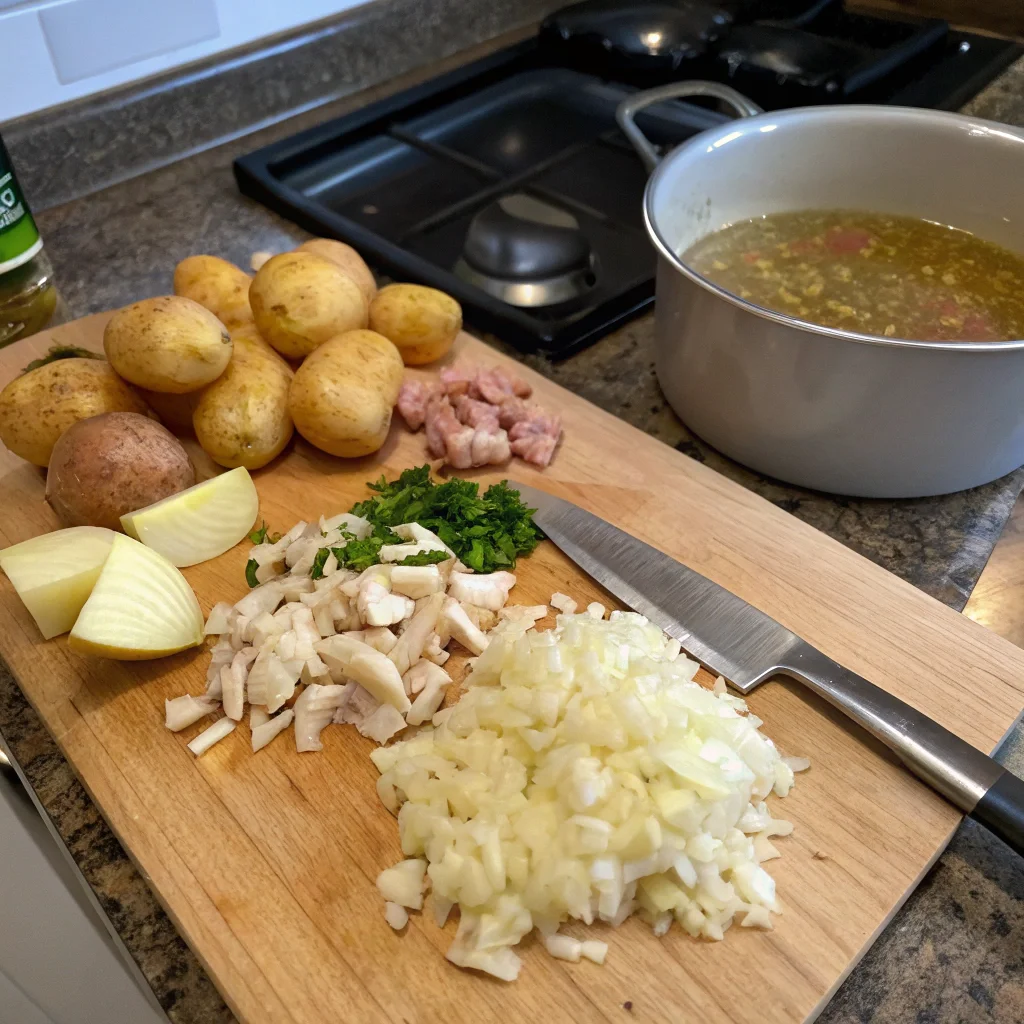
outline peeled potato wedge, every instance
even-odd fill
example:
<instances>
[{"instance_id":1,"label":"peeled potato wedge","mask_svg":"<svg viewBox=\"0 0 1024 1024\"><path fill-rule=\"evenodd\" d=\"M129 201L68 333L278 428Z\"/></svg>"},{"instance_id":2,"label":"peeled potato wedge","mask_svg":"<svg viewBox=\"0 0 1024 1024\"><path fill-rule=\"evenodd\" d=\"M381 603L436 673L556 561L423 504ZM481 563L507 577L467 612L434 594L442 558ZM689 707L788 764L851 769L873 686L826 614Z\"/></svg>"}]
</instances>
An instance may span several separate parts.
<instances>
[{"instance_id":1,"label":"peeled potato wedge","mask_svg":"<svg viewBox=\"0 0 1024 1024\"><path fill-rule=\"evenodd\" d=\"M142 660L166 656L201 644L203 640L203 616L196 596L180 571L158 552L126 536L115 534L108 557L70 633L69 645L74 651L121 660Z\"/></svg>"},{"instance_id":2,"label":"peeled potato wedge","mask_svg":"<svg viewBox=\"0 0 1024 1024\"><path fill-rule=\"evenodd\" d=\"M254 526L259 508L259 498L254 484L246 469L239 467L205 481L144 508L121 516L121 524L126 534L163 555L175 566L184 567L217 557L245 538Z\"/></svg>"},{"instance_id":3,"label":"peeled potato wedge","mask_svg":"<svg viewBox=\"0 0 1024 1024\"><path fill-rule=\"evenodd\" d=\"M78 526L42 535L9 547L0 552L0 567L6 574L45 638L49 639L67 632L73 627L97 580L110 551L115 535L111 530L89 526Z\"/></svg>"}]
</instances>

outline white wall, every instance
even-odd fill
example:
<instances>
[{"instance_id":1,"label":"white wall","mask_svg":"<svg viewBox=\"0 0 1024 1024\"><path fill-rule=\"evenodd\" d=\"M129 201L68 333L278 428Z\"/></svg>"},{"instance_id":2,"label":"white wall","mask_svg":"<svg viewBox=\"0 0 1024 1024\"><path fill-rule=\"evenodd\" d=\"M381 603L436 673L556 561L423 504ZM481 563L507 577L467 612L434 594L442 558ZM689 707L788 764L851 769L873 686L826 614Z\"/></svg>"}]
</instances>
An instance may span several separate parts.
<instances>
[{"instance_id":1,"label":"white wall","mask_svg":"<svg viewBox=\"0 0 1024 1024\"><path fill-rule=\"evenodd\" d=\"M0 122L135 80L282 31L336 14L367 0L0 0Z\"/></svg>"}]
</instances>

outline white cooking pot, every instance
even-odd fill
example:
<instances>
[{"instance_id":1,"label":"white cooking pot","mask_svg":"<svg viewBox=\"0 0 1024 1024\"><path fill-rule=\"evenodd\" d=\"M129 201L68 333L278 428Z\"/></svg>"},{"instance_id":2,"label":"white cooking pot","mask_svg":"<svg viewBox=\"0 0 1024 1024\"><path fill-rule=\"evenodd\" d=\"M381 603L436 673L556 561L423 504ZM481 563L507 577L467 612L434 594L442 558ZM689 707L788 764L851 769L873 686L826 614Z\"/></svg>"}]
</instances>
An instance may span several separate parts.
<instances>
[{"instance_id":1,"label":"white cooking pot","mask_svg":"<svg viewBox=\"0 0 1024 1024\"><path fill-rule=\"evenodd\" d=\"M1024 342L919 342L872 336L817 326L746 302L696 273L680 256L698 239L729 224L769 213L820 208L852 208L924 218L973 232L982 238L1024 254L1024 130L956 114L885 106L826 106L765 113L733 90L713 83L685 82L633 95L619 107L619 122L653 172L643 203L648 232L658 251L656 353L658 380L671 406L695 432L719 450L755 470L801 486L865 497L910 497L946 493L986 483L1024 464ZM634 124L634 113L652 103L693 94L714 95L745 116L691 138L662 159Z\"/></svg>"}]
</instances>

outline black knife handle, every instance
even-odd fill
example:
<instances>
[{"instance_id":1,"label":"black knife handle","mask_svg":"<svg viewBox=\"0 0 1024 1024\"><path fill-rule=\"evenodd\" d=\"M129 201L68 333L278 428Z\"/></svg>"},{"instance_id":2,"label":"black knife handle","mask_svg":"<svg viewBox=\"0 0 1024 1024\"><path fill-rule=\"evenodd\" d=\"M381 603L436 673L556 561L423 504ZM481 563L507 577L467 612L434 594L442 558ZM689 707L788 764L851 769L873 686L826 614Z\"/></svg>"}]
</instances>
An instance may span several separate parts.
<instances>
[{"instance_id":1,"label":"black knife handle","mask_svg":"<svg viewBox=\"0 0 1024 1024\"><path fill-rule=\"evenodd\" d=\"M1024 783L1017 777L1004 769L1000 776L984 795L971 813L971 817L986 827L1018 853L1024 852Z\"/></svg>"},{"instance_id":2,"label":"black knife handle","mask_svg":"<svg viewBox=\"0 0 1024 1024\"><path fill-rule=\"evenodd\" d=\"M787 654L779 671L803 683L887 746L916 775L963 812L977 819L1018 853L1024 855L1024 783L991 758L910 705L834 661L804 642Z\"/></svg>"}]
</instances>

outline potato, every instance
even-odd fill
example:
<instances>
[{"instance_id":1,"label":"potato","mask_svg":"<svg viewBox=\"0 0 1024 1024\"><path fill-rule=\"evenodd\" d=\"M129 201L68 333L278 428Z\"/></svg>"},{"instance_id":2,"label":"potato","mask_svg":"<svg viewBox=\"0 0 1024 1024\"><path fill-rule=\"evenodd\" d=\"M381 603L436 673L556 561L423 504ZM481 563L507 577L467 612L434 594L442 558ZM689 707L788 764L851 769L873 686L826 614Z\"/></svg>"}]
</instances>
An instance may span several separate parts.
<instances>
[{"instance_id":1,"label":"potato","mask_svg":"<svg viewBox=\"0 0 1024 1024\"><path fill-rule=\"evenodd\" d=\"M113 371L109 363L100 359L77 357L58 360L39 367L14 379L0 393L0 440L13 453L38 466L47 467L54 446L61 435L76 422L102 413L119 411L143 414L148 410L141 397Z\"/></svg>"},{"instance_id":2,"label":"potato","mask_svg":"<svg viewBox=\"0 0 1024 1024\"><path fill-rule=\"evenodd\" d=\"M307 357L296 373L289 392L289 409L296 428L307 441L330 454L346 457L358 457L377 451L387 437L393 408L402 382L403 364L396 347L383 336L368 330L356 330L332 338Z\"/></svg>"},{"instance_id":3,"label":"potato","mask_svg":"<svg viewBox=\"0 0 1024 1024\"><path fill-rule=\"evenodd\" d=\"M251 276L233 264L216 256L196 255L187 258L178 263L174 271L173 284L174 294L188 298L198 303L211 312L229 329L254 320L248 298Z\"/></svg>"},{"instance_id":4,"label":"potato","mask_svg":"<svg viewBox=\"0 0 1024 1024\"><path fill-rule=\"evenodd\" d=\"M249 296L256 324L260 333L278 352L290 359L301 359L329 339L344 332L366 327L368 312L367 302L357 285L333 262L308 252L289 252L272 257L257 273L250 288Z\"/></svg>"},{"instance_id":5,"label":"potato","mask_svg":"<svg viewBox=\"0 0 1024 1024\"><path fill-rule=\"evenodd\" d=\"M445 293L435 289L413 284L391 284L380 290L370 305L369 314L369 328L383 335L396 345L406 365L419 365L437 360L448 352L462 327L462 311L457 301Z\"/></svg>"},{"instance_id":6,"label":"potato","mask_svg":"<svg viewBox=\"0 0 1024 1024\"><path fill-rule=\"evenodd\" d=\"M288 408L289 386L294 375L288 365L259 335L253 325L233 331L234 354L225 373L201 393L194 412L192 425L201 446L218 465L233 468L241 466L251 470L265 466L283 450L294 432Z\"/></svg>"},{"instance_id":7,"label":"potato","mask_svg":"<svg viewBox=\"0 0 1024 1024\"><path fill-rule=\"evenodd\" d=\"M195 481L193 468L183 447L165 428L155 421L137 413L110 412L77 422L63 434L54 447L46 478L46 498L65 526L91 525L120 530L120 516L144 507L193 485Z\"/></svg>"},{"instance_id":8,"label":"potato","mask_svg":"<svg viewBox=\"0 0 1024 1024\"><path fill-rule=\"evenodd\" d=\"M171 394L139 389L139 393L145 402L156 415L161 423L178 436L191 436L193 432L192 417L202 391L196 391L183 394Z\"/></svg>"},{"instance_id":9,"label":"potato","mask_svg":"<svg viewBox=\"0 0 1024 1024\"><path fill-rule=\"evenodd\" d=\"M109 321L104 332L104 349L115 372L130 382L148 390L176 394L192 392L212 382L224 371L231 357L232 345L227 329L211 312L193 300L180 296L166 296L142 300L118 311Z\"/></svg>"},{"instance_id":10,"label":"potato","mask_svg":"<svg viewBox=\"0 0 1024 1024\"><path fill-rule=\"evenodd\" d=\"M369 305L377 292L377 285L373 274L358 252L349 245L334 239L314 238L301 244L297 251L309 252L329 260L339 266L357 285Z\"/></svg>"}]
</instances>

